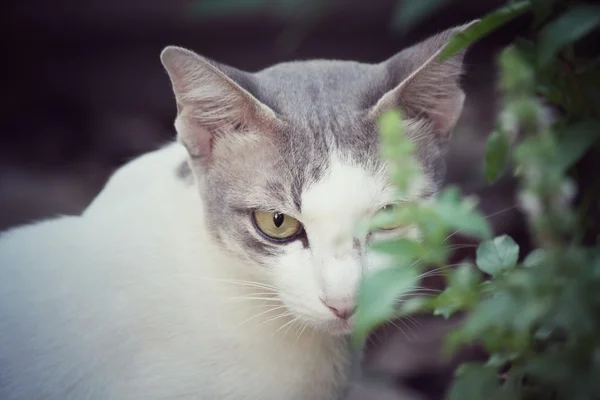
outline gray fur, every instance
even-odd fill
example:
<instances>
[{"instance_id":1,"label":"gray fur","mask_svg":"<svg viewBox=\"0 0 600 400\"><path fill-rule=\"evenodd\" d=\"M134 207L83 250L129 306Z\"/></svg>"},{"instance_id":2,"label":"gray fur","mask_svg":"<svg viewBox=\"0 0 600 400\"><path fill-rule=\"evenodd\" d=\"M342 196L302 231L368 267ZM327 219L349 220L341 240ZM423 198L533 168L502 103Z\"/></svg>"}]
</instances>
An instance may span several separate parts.
<instances>
[{"instance_id":1,"label":"gray fur","mask_svg":"<svg viewBox=\"0 0 600 400\"><path fill-rule=\"evenodd\" d=\"M443 156L450 132L447 121L455 121L444 106L460 93L459 78L462 71L462 52L443 64L433 60L415 76L407 79L435 55L459 27L444 32L401 52L380 64L367 64L349 61L316 60L281 63L255 73L244 72L206 59L180 48L167 48L161 58L171 78L178 104L180 129L180 139L187 148L200 153L198 158L191 150L193 168L199 181L208 211L209 224L216 236L236 238L257 261L278 252L278 246L258 237L248 217L253 209L276 211L296 216L302 210L301 197L306 188L318 180L327 168L331 153L335 150L367 169L378 170L380 166L375 116L388 107L401 107L410 120L409 133L417 144L419 161L435 185L431 192L438 188L445 171ZM222 100L223 113L218 115L220 105L205 102L218 102ZM409 85L399 87L405 80Z\"/></svg>"},{"instance_id":2,"label":"gray fur","mask_svg":"<svg viewBox=\"0 0 600 400\"><path fill-rule=\"evenodd\" d=\"M190 166L187 160L185 160L181 162L176 171L176 176L180 179L186 183L193 183L193 174Z\"/></svg>"}]
</instances>

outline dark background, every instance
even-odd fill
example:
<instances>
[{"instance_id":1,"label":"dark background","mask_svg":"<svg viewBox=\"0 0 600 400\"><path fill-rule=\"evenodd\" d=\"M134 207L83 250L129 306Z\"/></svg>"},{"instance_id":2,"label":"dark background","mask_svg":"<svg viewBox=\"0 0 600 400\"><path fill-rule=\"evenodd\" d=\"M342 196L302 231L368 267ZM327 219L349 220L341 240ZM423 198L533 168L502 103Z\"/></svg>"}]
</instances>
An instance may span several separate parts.
<instances>
[{"instance_id":1,"label":"dark background","mask_svg":"<svg viewBox=\"0 0 600 400\"><path fill-rule=\"evenodd\" d=\"M207 14L204 1L164 0L14 0L3 2L0 20L0 37L2 41L2 76L0 128L0 230L44 217L79 213L99 191L111 173L126 161L174 138L175 105L168 78L161 65L158 55L164 46L172 44L190 48L201 54L242 69L255 70L286 60L314 58L350 59L367 62L379 62L417 41L446 28L467 22L504 3L500 0L457 0L449 7L443 7L406 33L390 28L397 0L321 0L327 11L317 15L301 1L286 14L272 12L281 1L245 13L243 5L253 2L240 0L232 7L236 15ZM473 46L467 56L464 83L468 98L448 155L448 183L458 184L464 192L479 195L481 209L490 219L497 233L510 233L521 245L526 242L520 214L514 207L514 184L509 178L489 187L483 176L483 154L486 138L493 126L497 110L495 58L498 50L526 25L520 20L505 27ZM377 334L367 354L365 372L383 372L391 379L386 390L363 382L354 394L354 398L393 399L438 399L445 391L455 365L461 359L480 356L476 350L466 349L460 357L448 362L439 353L441 335L454 323L423 316L416 322L400 321ZM464 247L455 259L472 254L472 247ZM456 243L467 243L465 239L457 238Z\"/></svg>"}]
</instances>

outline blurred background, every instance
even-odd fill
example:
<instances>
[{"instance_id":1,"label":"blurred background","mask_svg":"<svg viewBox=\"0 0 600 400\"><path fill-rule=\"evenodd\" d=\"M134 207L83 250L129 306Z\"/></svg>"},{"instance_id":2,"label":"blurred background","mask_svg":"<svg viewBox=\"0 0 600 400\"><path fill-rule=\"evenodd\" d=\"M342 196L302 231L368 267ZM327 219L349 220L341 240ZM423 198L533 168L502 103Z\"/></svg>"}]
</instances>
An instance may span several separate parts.
<instances>
[{"instance_id":1,"label":"blurred background","mask_svg":"<svg viewBox=\"0 0 600 400\"><path fill-rule=\"evenodd\" d=\"M190 48L201 54L238 68L254 71L282 61L315 58L346 59L377 63L414 43L451 26L466 23L505 3L501 0L468 0L442 1L433 14L408 27L401 0L27 0L4 0L0 20L3 79L0 114L0 230L44 217L79 213L103 187L110 174L123 163L174 138L175 105L168 78L158 58L163 47L172 44ZM497 233L510 233L524 249L528 245L521 215L514 207L514 182L508 177L490 187L483 177L483 154L488 133L493 128L497 109L495 60L498 50L528 25L521 19L500 29L472 47L467 56L464 86L468 98L448 155L448 182L480 197L480 208L490 219ZM370 379L355 383L352 399L441 399L458 361L482 357L477 349L466 349L449 361L440 352L442 334L457 322L423 316L411 321L400 321L377 332L371 341L365 358L365 375L385 378L375 384ZM455 255L456 260L473 254L466 239L455 237L456 244L465 244ZM441 284L434 280L426 283L434 288Z\"/></svg>"}]
</instances>

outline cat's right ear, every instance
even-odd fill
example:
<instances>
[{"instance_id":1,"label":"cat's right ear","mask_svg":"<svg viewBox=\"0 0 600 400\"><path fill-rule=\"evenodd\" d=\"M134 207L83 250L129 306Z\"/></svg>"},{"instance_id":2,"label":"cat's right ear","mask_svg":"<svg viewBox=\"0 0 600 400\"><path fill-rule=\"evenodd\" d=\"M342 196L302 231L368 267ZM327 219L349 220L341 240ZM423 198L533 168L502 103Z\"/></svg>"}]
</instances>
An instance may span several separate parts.
<instances>
[{"instance_id":1,"label":"cat's right ear","mask_svg":"<svg viewBox=\"0 0 600 400\"><path fill-rule=\"evenodd\" d=\"M447 139L462 111L465 95L460 86L459 82L463 67L463 59L466 49L460 51L445 61L440 61L439 56L445 46L455 34L462 32L477 22L477 20L457 27L448 29L402 51L381 64L388 70L389 80L393 85L377 102L369 111L370 119L375 120L388 110L396 108L401 108L409 118L420 119L430 122L434 128L443 138Z\"/></svg>"},{"instance_id":2,"label":"cat's right ear","mask_svg":"<svg viewBox=\"0 0 600 400\"><path fill-rule=\"evenodd\" d=\"M206 166L211 162L213 145L220 135L249 130L267 130L278 123L275 113L268 107L259 101L226 73L223 68L189 50L169 45L161 52L161 61L169 75L177 103L178 116L175 123L178 134L178 139L187 149L190 155ZM228 68L228 72L234 72L241 76L244 72Z\"/></svg>"}]
</instances>

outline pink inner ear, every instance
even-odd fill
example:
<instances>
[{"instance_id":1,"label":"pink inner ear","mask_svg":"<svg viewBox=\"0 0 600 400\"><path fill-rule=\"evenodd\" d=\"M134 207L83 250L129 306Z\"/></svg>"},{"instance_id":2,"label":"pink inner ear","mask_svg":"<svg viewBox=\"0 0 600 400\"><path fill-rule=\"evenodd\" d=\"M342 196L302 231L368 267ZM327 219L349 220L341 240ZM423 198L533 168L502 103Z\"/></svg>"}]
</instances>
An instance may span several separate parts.
<instances>
[{"instance_id":1,"label":"pink inner ear","mask_svg":"<svg viewBox=\"0 0 600 400\"><path fill-rule=\"evenodd\" d=\"M459 89L453 93L451 97L443 100L439 107L438 112L433 115L433 117L436 128L443 132L448 132L452 130L456 124L461 114L463 108L465 97L465 93Z\"/></svg>"},{"instance_id":2,"label":"pink inner ear","mask_svg":"<svg viewBox=\"0 0 600 400\"><path fill-rule=\"evenodd\" d=\"M191 156L200 160L202 164L208 165L210 163L213 143L213 134L205 127L196 121L191 117L180 116L176 123L179 134L178 137L179 141L184 145Z\"/></svg>"}]
</instances>

